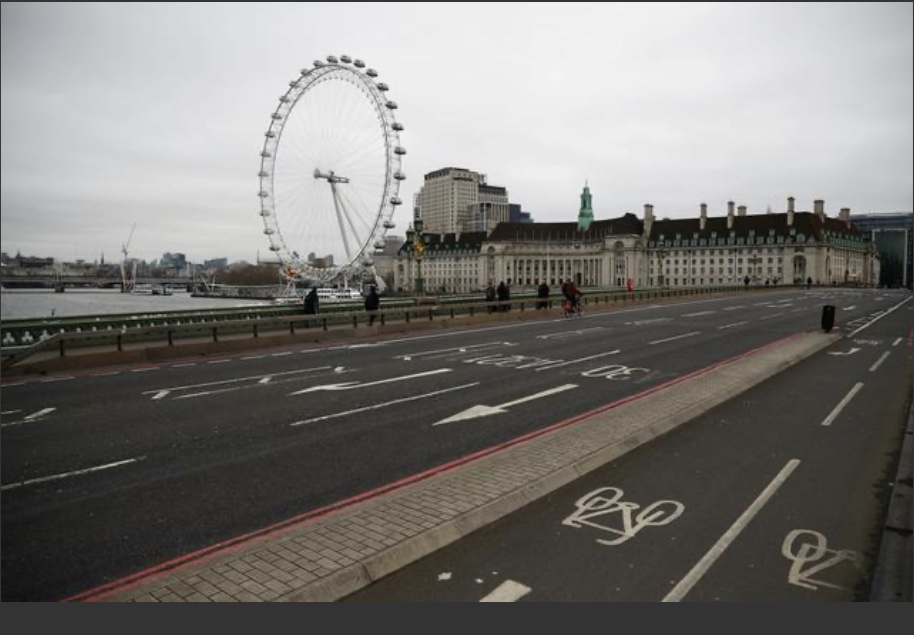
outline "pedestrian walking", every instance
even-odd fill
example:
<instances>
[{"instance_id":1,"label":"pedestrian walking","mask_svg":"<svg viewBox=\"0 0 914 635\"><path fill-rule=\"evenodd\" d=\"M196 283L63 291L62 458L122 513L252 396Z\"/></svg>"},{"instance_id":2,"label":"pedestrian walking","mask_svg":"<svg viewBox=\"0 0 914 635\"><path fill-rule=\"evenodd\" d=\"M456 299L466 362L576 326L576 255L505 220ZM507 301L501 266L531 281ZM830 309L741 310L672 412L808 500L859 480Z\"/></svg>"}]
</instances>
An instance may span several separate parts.
<instances>
[{"instance_id":1,"label":"pedestrian walking","mask_svg":"<svg viewBox=\"0 0 914 635\"><path fill-rule=\"evenodd\" d=\"M538 299L537 304L537 309L545 309L548 307L549 291L549 286L544 280L538 287L537 295Z\"/></svg>"},{"instance_id":2,"label":"pedestrian walking","mask_svg":"<svg viewBox=\"0 0 914 635\"><path fill-rule=\"evenodd\" d=\"M510 298L510 290L503 280L501 281L496 289L496 293L499 304L499 311L506 312L510 309L510 305L506 303Z\"/></svg>"},{"instance_id":3,"label":"pedestrian walking","mask_svg":"<svg viewBox=\"0 0 914 635\"><path fill-rule=\"evenodd\" d=\"M373 325L380 307L380 298L378 294L376 286L371 285L368 293L365 297L365 309L369 316L369 325Z\"/></svg>"},{"instance_id":4,"label":"pedestrian walking","mask_svg":"<svg viewBox=\"0 0 914 635\"><path fill-rule=\"evenodd\" d=\"M317 314L319 311L319 299L316 286L314 286L305 297L304 302L304 314Z\"/></svg>"}]
</instances>

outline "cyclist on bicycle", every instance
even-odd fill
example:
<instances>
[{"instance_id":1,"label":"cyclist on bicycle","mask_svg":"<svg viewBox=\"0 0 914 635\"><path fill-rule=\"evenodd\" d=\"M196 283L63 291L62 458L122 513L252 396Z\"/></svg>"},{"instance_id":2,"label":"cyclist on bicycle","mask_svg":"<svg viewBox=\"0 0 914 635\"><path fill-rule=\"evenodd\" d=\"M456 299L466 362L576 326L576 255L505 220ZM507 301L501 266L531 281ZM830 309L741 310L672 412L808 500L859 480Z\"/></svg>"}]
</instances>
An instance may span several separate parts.
<instances>
[{"instance_id":1,"label":"cyclist on bicycle","mask_svg":"<svg viewBox=\"0 0 914 635\"><path fill-rule=\"evenodd\" d=\"M577 310L582 296L581 292L577 288L571 278L568 278L562 286L562 293L568 302L570 311L573 312Z\"/></svg>"}]
</instances>

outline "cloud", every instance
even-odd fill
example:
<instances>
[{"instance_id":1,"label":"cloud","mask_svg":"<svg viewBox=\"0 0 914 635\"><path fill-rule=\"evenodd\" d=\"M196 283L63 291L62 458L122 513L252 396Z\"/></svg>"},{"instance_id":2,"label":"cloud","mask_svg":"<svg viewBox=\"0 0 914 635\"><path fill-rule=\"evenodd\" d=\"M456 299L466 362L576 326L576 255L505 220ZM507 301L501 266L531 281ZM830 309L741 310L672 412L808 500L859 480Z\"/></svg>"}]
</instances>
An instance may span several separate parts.
<instances>
[{"instance_id":1,"label":"cloud","mask_svg":"<svg viewBox=\"0 0 914 635\"><path fill-rule=\"evenodd\" d=\"M724 213L728 199L748 206L750 213L783 208L789 195L804 209L821 197L832 214L842 206L858 212L911 211L914 144L912 88L912 11L910 3L652 4L540 3L536 4L406 3L61 4L2 3L2 250L67 259L117 256L134 222L138 224L131 252L148 261L176 251L197 262L216 257L251 260L269 251L256 197L263 136L279 98L302 69L330 54L364 58L390 87L407 152L396 233L401 233L412 216L409 203L426 173L452 164L484 172L542 222L574 219L584 179L590 182L597 219L640 210L649 201L659 216L690 217L704 201L712 215Z\"/></svg>"}]
</instances>

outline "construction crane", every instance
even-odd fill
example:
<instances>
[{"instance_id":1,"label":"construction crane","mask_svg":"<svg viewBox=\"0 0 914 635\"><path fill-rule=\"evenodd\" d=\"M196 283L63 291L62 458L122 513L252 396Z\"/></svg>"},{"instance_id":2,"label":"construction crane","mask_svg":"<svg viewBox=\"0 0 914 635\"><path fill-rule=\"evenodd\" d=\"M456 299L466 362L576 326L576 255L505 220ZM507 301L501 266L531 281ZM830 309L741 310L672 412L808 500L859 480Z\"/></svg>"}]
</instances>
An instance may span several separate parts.
<instances>
[{"instance_id":1,"label":"construction crane","mask_svg":"<svg viewBox=\"0 0 914 635\"><path fill-rule=\"evenodd\" d=\"M127 241L122 244L121 251L123 255L123 258L121 266L122 282L122 292L132 292L135 282L135 265L133 271L128 274L128 259L129 247L133 237L136 227L136 223L133 223Z\"/></svg>"}]
</instances>

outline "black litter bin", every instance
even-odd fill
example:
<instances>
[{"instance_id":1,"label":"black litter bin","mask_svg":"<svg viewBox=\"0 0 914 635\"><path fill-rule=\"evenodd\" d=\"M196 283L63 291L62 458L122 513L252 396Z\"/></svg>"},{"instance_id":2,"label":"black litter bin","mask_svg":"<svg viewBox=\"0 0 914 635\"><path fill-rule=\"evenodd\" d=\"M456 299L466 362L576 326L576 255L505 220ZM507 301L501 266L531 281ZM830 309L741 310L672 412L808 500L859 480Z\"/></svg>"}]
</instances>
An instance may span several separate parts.
<instances>
[{"instance_id":1,"label":"black litter bin","mask_svg":"<svg viewBox=\"0 0 914 635\"><path fill-rule=\"evenodd\" d=\"M821 323L822 329L826 332L830 332L834 325L836 307L833 305L824 305L823 307Z\"/></svg>"}]
</instances>

